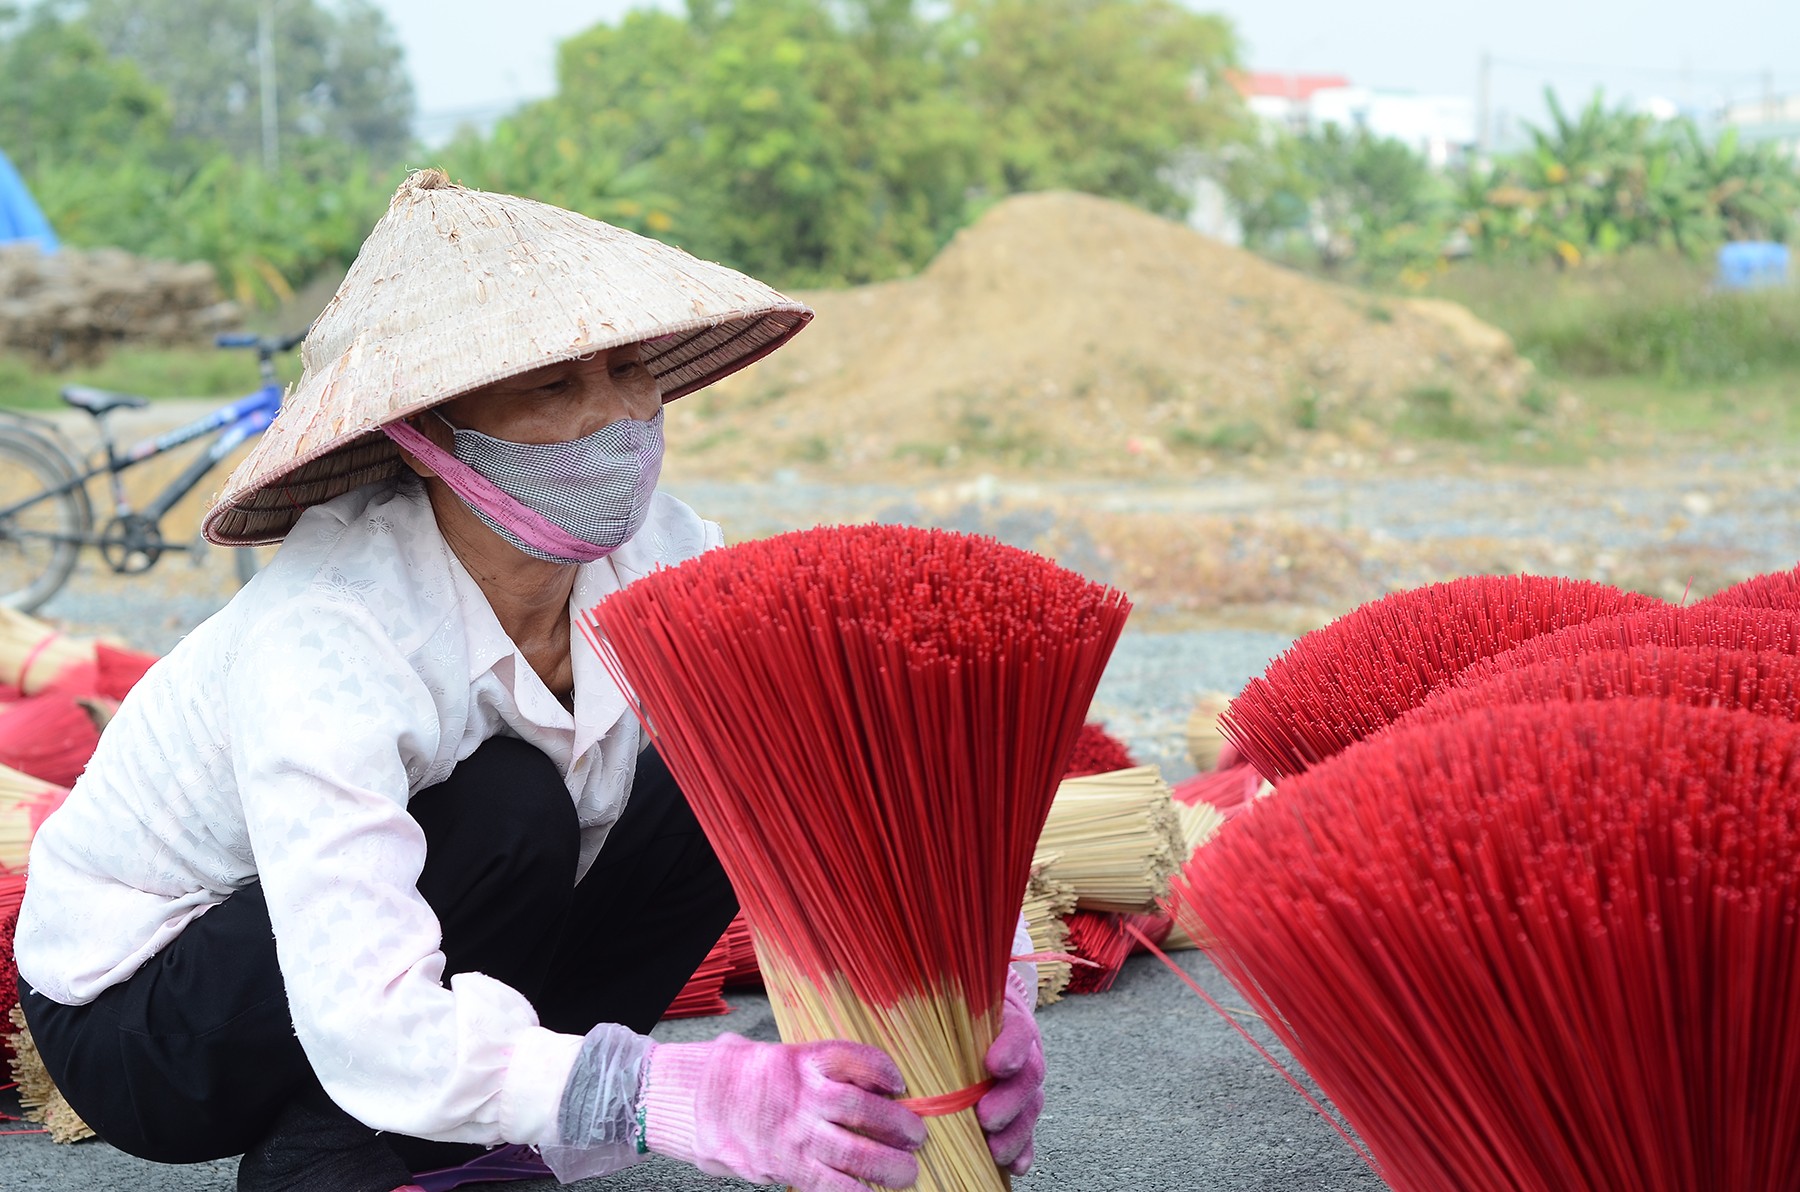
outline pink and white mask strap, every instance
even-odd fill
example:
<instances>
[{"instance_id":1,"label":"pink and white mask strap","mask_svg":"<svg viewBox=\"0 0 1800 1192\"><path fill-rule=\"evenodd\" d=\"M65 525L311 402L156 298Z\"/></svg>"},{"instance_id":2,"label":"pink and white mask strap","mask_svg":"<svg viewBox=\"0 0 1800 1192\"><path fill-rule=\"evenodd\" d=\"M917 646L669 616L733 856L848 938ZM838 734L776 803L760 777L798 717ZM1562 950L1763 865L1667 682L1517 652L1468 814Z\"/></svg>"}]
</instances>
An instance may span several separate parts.
<instances>
[{"instance_id":1,"label":"pink and white mask strap","mask_svg":"<svg viewBox=\"0 0 1800 1192\"><path fill-rule=\"evenodd\" d=\"M618 548L597 545L579 538L511 496L459 458L435 444L421 432L403 421L396 421L381 427L387 437L432 469L463 500L527 544L547 554L585 562L604 557Z\"/></svg>"}]
</instances>

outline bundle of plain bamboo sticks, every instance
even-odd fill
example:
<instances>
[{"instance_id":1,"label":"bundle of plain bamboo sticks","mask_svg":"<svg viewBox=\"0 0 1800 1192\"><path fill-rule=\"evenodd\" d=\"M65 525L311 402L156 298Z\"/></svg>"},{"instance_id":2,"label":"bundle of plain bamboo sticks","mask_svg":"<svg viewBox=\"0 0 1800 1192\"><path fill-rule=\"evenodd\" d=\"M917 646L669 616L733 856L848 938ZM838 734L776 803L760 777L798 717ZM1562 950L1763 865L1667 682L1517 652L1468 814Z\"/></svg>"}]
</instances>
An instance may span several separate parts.
<instances>
[{"instance_id":1,"label":"bundle of plain bamboo sticks","mask_svg":"<svg viewBox=\"0 0 1800 1192\"><path fill-rule=\"evenodd\" d=\"M96 666L95 641L65 635L45 623L25 614L0 606L0 684L13 689L19 695L34 696L77 668Z\"/></svg>"},{"instance_id":2,"label":"bundle of plain bamboo sticks","mask_svg":"<svg viewBox=\"0 0 1800 1192\"><path fill-rule=\"evenodd\" d=\"M1037 844L1037 856L1055 858L1044 866L1045 876L1072 886L1081 909L1130 913L1153 913L1168 891L1170 880L1191 852L1184 848L1180 823L1170 792L1157 767L1149 765L1062 781Z\"/></svg>"},{"instance_id":3,"label":"bundle of plain bamboo sticks","mask_svg":"<svg viewBox=\"0 0 1800 1192\"><path fill-rule=\"evenodd\" d=\"M1177 801L1174 805L1180 824L1185 858L1191 858L1197 850L1210 841L1224 825L1225 817L1216 807L1202 801L1190 804ZM1177 917L1162 945L1165 951L1186 950L1211 946L1211 939L1204 936L1197 938L1188 932Z\"/></svg>"},{"instance_id":4,"label":"bundle of plain bamboo sticks","mask_svg":"<svg viewBox=\"0 0 1800 1192\"><path fill-rule=\"evenodd\" d=\"M60 805L68 793L67 789L0 764L0 873L21 871L25 867L31 841L43 819Z\"/></svg>"},{"instance_id":5,"label":"bundle of plain bamboo sticks","mask_svg":"<svg viewBox=\"0 0 1800 1192\"><path fill-rule=\"evenodd\" d=\"M1220 718L1230 706L1231 697L1223 692L1207 691L1197 696L1185 728L1188 759L1197 771L1206 772L1217 768L1221 754L1226 742L1220 727Z\"/></svg>"},{"instance_id":6,"label":"bundle of plain bamboo sticks","mask_svg":"<svg viewBox=\"0 0 1800 1192\"><path fill-rule=\"evenodd\" d=\"M1067 917L1076 907L1075 889L1068 883L1049 876L1047 869L1060 858L1060 854L1039 852L1034 857L1023 905L1023 912L1031 937L1034 953L1055 955L1068 953L1069 935ZM1038 1006L1048 1005L1060 1000L1071 979L1071 965L1066 959L1048 959L1035 962L1038 975Z\"/></svg>"}]
</instances>

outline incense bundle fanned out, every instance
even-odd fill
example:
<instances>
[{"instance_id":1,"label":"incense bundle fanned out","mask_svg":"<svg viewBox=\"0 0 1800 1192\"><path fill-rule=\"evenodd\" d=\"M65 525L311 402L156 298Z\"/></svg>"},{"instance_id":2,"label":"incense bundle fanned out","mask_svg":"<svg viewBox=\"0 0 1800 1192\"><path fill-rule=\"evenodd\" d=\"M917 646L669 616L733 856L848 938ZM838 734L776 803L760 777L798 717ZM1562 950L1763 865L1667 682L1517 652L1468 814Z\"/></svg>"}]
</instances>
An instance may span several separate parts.
<instances>
[{"instance_id":1,"label":"incense bundle fanned out","mask_svg":"<svg viewBox=\"0 0 1800 1192\"><path fill-rule=\"evenodd\" d=\"M1800 725L1747 712L1628 698L1478 709L1453 720L1396 728L1283 785L1280 795L1197 854L1175 886L1177 906L1212 929L1219 966L1348 1119L1396 1190L1719 1189L1772 1192L1800 1187L1800 1017L1792 1010L1800 941Z\"/></svg>"},{"instance_id":2,"label":"incense bundle fanned out","mask_svg":"<svg viewBox=\"0 0 1800 1192\"><path fill-rule=\"evenodd\" d=\"M1124 743L1112 734L1098 721L1084 724L1070 758L1064 777L1078 777L1134 767L1137 763Z\"/></svg>"},{"instance_id":3,"label":"incense bundle fanned out","mask_svg":"<svg viewBox=\"0 0 1800 1192\"><path fill-rule=\"evenodd\" d=\"M18 972L14 952L14 941L18 917L17 907L0 912L0 1023L6 1023L13 1008L18 1005ZM10 1060L12 1053L11 1045L6 1031L0 1027L0 1060Z\"/></svg>"},{"instance_id":4,"label":"incense bundle fanned out","mask_svg":"<svg viewBox=\"0 0 1800 1192\"><path fill-rule=\"evenodd\" d=\"M72 786L91 759L99 741L99 731L89 711L75 698L59 694L42 694L0 708L0 765L62 787Z\"/></svg>"},{"instance_id":5,"label":"incense bundle fanned out","mask_svg":"<svg viewBox=\"0 0 1800 1192\"><path fill-rule=\"evenodd\" d=\"M26 1120L41 1124L53 1142L67 1144L94 1137L94 1132L69 1105L50 1077L32 1039L21 1008L15 1005L7 1016L8 1028L6 1041L12 1052L9 1067L13 1082L17 1085L23 1114Z\"/></svg>"},{"instance_id":6,"label":"incense bundle fanned out","mask_svg":"<svg viewBox=\"0 0 1800 1192\"><path fill-rule=\"evenodd\" d=\"M123 698L159 659L155 656L114 646L105 642L96 642L94 646L96 674L94 694L115 703Z\"/></svg>"},{"instance_id":7,"label":"incense bundle fanned out","mask_svg":"<svg viewBox=\"0 0 1800 1192\"><path fill-rule=\"evenodd\" d=\"M1698 603L1693 607L1726 606L1800 611L1800 567L1790 570L1757 575L1725 589Z\"/></svg>"},{"instance_id":8,"label":"incense bundle fanned out","mask_svg":"<svg viewBox=\"0 0 1800 1192\"><path fill-rule=\"evenodd\" d=\"M1631 610L1669 606L1651 598L1595 582L1531 575L1469 577L1396 593L1366 604L1298 640L1243 689L1220 720L1220 727L1240 755L1273 783L1300 772L1381 730L1471 665L1546 633Z\"/></svg>"},{"instance_id":9,"label":"incense bundle fanned out","mask_svg":"<svg viewBox=\"0 0 1800 1192\"><path fill-rule=\"evenodd\" d=\"M1472 684L1546 660L1569 658L1601 650L1626 649L1643 646L1780 652L1800 656L1800 611L1739 606L1699 604L1686 608L1667 606L1599 619L1534 638L1510 650L1472 665L1457 677L1460 684Z\"/></svg>"},{"instance_id":10,"label":"incense bundle fanned out","mask_svg":"<svg viewBox=\"0 0 1800 1192\"><path fill-rule=\"evenodd\" d=\"M1800 656L1776 652L1652 645L1623 649L1598 650L1564 658L1554 657L1472 681L1445 687L1399 721L1397 726L1451 720L1476 709L1517 703L1572 702L1633 697L1655 697L1693 705L1737 708L1786 720L1800 720Z\"/></svg>"},{"instance_id":11,"label":"incense bundle fanned out","mask_svg":"<svg viewBox=\"0 0 1800 1192\"><path fill-rule=\"evenodd\" d=\"M0 682L15 688L24 696L34 695L67 679L70 674L95 665L94 643L88 640L66 636L49 625L26 614L0 606Z\"/></svg>"},{"instance_id":12,"label":"incense bundle fanned out","mask_svg":"<svg viewBox=\"0 0 1800 1192\"><path fill-rule=\"evenodd\" d=\"M1046 868L1047 875L1072 886L1082 910L1153 913L1167 891L1168 883L1185 858L1179 823L1169 788L1154 765L1062 781L1038 842L1038 851L1056 856Z\"/></svg>"},{"instance_id":13,"label":"incense bundle fanned out","mask_svg":"<svg viewBox=\"0 0 1800 1192\"><path fill-rule=\"evenodd\" d=\"M26 865L31 841L45 818L60 806L69 793L66 788L0 764L0 874L19 873ZM0 914L6 908L0 904ZM22 879L18 887L22 893Z\"/></svg>"},{"instance_id":14,"label":"incense bundle fanned out","mask_svg":"<svg viewBox=\"0 0 1800 1192\"><path fill-rule=\"evenodd\" d=\"M981 1192L1005 1187L972 1109L986 1083L985 1054L998 1030L1005 978L1035 843L1103 669L1129 610L1124 597L1041 558L986 539L895 525L810 530L724 548L642 578L592 610L584 622L602 657L641 702L640 712L738 891L784 1040L847 1039L881 1046L899 1063L910 1103L928 1116L928 1139L918 1156L922 1192Z\"/></svg>"}]
</instances>

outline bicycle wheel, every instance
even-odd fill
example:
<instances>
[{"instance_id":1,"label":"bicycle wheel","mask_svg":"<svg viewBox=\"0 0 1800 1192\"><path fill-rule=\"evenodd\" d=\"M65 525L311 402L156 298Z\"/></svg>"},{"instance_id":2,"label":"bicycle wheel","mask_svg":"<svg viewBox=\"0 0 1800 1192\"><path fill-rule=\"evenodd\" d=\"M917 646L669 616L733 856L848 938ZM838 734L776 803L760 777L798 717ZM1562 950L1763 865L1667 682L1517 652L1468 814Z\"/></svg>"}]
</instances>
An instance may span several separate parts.
<instances>
[{"instance_id":1,"label":"bicycle wheel","mask_svg":"<svg viewBox=\"0 0 1800 1192\"><path fill-rule=\"evenodd\" d=\"M28 500L28 505L0 518L0 605L23 612L35 611L62 587L78 561L81 538L92 531L92 513L85 488L78 487L50 496L47 492L78 474L74 464L39 437L0 427L0 510Z\"/></svg>"}]
</instances>

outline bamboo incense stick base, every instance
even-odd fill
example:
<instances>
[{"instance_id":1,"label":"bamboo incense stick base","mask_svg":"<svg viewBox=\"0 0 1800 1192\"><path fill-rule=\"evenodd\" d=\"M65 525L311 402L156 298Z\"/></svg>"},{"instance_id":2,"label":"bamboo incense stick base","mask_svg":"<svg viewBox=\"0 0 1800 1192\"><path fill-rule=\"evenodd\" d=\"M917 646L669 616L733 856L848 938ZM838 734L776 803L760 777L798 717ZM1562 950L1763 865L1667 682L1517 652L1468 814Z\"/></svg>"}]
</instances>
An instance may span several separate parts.
<instances>
[{"instance_id":1,"label":"bamboo incense stick base","mask_svg":"<svg viewBox=\"0 0 1800 1192\"><path fill-rule=\"evenodd\" d=\"M10 1065L12 1078L18 1086L23 1114L26 1120L42 1124L53 1142L66 1144L93 1137L95 1133L72 1109L49 1077L26 1025L22 1007L15 1006L10 1013L8 1040L14 1052Z\"/></svg>"},{"instance_id":2,"label":"bamboo incense stick base","mask_svg":"<svg viewBox=\"0 0 1800 1192\"><path fill-rule=\"evenodd\" d=\"M998 1032L998 1008L977 1022L961 996L947 992L907 997L891 1008L859 1002L841 976L821 988L791 970L758 941L758 956L781 1038L789 1043L841 1039L878 1045L896 1060L905 1079L907 1098L941 1096L972 1087L986 1079L985 1054ZM1010 1192L1011 1178L995 1165L973 1107L926 1119L927 1141L918 1153L917 1192Z\"/></svg>"}]
</instances>

